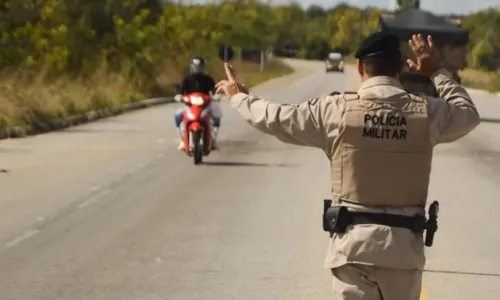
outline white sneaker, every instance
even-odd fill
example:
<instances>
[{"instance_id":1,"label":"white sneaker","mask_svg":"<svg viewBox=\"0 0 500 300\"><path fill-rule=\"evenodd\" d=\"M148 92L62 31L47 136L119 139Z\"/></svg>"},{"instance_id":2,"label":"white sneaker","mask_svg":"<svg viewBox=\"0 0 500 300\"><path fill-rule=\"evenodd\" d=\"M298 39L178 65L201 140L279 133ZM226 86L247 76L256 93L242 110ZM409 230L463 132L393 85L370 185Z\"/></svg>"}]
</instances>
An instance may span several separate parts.
<instances>
[{"instance_id":1,"label":"white sneaker","mask_svg":"<svg viewBox=\"0 0 500 300\"><path fill-rule=\"evenodd\" d=\"M179 151L183 151L184 149L184 145L185 147L184 141L180 141L177 148Z\"/></svg>"}]
</instances>

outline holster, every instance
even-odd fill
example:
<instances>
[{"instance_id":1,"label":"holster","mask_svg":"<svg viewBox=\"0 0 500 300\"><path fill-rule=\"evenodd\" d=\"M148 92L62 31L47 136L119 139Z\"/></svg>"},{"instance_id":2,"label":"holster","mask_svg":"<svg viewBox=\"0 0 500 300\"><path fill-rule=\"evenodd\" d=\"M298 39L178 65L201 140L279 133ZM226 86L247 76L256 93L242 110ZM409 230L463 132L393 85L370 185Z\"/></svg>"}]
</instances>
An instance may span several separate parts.
<instances>
[{"instance_id":1,"label":"holster","mask_svg":"<svg viewBox=\"0 0 500 300\"><path fill-rule=\"evenodd\" d=\"M426 227L425 246L430 247L433 245L434 235L437 230L438 230L438 226L437 222L439 210L439 203L438 201L434 201L429 207L429 219L427 220Z\"/></svg>"},{"instance_id":2,"label":"holster","mask_svg":"<svg viewBox=\"0 0 500 300\"><path fill-rule=\"evenodd\" d=\"M342 233L346 231L348 225L352 224L352 218L349 212L346 207L342 206L337 206L331 207L331 200L324 200L323 226L324 231L332 233Z\"/></svg>"}]
</instances>

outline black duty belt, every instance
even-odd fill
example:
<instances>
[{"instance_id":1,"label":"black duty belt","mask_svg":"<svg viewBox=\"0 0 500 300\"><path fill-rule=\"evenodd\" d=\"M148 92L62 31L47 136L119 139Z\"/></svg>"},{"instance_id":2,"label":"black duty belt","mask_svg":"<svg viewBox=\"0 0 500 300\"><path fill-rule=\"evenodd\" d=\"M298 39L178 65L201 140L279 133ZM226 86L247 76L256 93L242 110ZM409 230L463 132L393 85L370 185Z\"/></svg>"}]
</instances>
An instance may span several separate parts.
<instances>
[{"instance_id":1,"label":"black duty belt","mask_svg":"<svg viewBox=\"0 0 500 300\"><path fill-rule=\"evenodd\" d=\"M429 220L424 215L406 216L392 214L380 213L357 212L349 211L347 207L343 206L331 206L331 200L325 200L323 218L323 229L328 232L333 233L342 233L346 232L348 226L362 224L374 224L392 227L406 228L414 233L424 234L422 233L427 230L425 245L429 247L432 246L434 234L437 230L437 222L438 202L436 201L430 206L429 213Z\"/></svg>"},{"instance_id":2,"label":"black duty belt","mask_svg":"<svg viewBox=\"0 0 500 300\"><path fill-rule=\"evenodd\" d=\"M391 214L356 212L347 212L351 215L352 225L363 224L374 224L383 225L391 227L396 227L405 228L411 230L412 232L419 233L423 232L425 230L426 220L425 216L418 215L410 217L411 216L404 216Z\"/></svg>"}]
</instances>

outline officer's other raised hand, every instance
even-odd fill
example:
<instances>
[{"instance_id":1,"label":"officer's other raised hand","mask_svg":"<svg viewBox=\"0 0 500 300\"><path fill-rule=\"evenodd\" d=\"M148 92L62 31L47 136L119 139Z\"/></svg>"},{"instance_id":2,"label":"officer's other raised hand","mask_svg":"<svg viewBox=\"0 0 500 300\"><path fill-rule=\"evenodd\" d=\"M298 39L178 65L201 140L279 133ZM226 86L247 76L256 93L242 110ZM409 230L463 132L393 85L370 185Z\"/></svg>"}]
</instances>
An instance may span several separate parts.
<instances>
[{"instance_id":1,"label":"officer's other raised hand","mask_svg":"<svg viewBox=\"0 0 500 300\"><path fill-rule=\"evenodd\" d=\"M413 35L409 41L409 45L411 48L417 59L416 63L410 59L407 60L408 66L412 69L426 76L430 77L439 69L440 65L439 59L439 55L437 51L434 47L433 41L431 36L427 36L427 41L423 38L421 34Z\"/></svg>"},{"instance_id":2,"label":"officer's other raised hand","mask_svg":"<svg viewBox=\"0 0 500 300\"><path fill-rule=\"evenodd\" d=\"M235 95L239 93L248 93L248 90L242 84L237 81L234 69L227 63L224 64L227 79L219 81L216 85L217 90L216 93L223 93L230 99Z\"/></svg>"}]
</instances>

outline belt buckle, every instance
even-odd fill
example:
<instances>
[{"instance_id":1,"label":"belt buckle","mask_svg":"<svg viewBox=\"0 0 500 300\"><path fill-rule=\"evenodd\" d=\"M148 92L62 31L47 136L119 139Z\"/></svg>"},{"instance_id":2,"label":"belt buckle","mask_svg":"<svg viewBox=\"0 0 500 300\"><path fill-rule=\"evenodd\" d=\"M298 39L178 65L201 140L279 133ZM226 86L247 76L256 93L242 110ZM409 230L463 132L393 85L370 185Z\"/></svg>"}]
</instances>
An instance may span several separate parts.
<instances>
[{"instance_id":1,"label":"belt buckle","mask_svg":"<svg viewBox=\"0 0 500 300\"><path fill-rule=\"evenodd\" d=\"M426 225L427 221L425 216L420 215L416 215L414 218L413 226L412 227L412 232L417 233L424 233L422 232L426 229Z\"/></svg>"}]
</instances>

